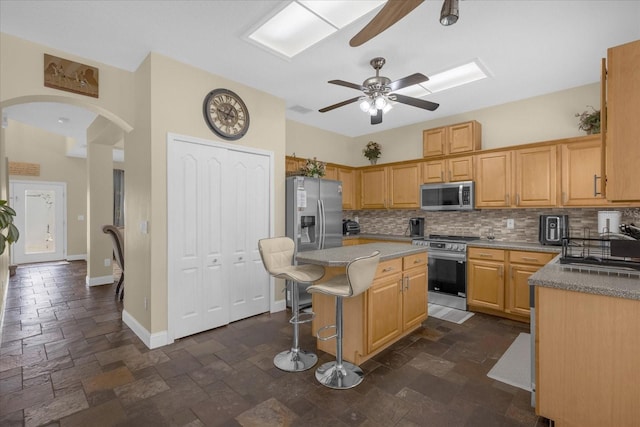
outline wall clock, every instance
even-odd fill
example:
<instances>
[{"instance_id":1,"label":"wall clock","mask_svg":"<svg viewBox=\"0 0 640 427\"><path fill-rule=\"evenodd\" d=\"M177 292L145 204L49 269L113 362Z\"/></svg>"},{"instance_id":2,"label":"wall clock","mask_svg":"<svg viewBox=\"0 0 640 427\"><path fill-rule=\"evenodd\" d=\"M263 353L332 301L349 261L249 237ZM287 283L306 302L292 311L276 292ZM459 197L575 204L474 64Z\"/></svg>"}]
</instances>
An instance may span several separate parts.
<instances>
[{"instance_id":1,"label":"wall clock","mask_svg":"<svg viewBox=\"0 0 640 427\"><path fill-rule=\"evenodd\" d=\"M226 89L215 89L208 93L204 99L203 108L203 112L206 123L213 132L222 138L229 140L236 140L244 136L248 130L250 121L248 109L240 97L235 93Z\"/></svg>"}]
</instances>

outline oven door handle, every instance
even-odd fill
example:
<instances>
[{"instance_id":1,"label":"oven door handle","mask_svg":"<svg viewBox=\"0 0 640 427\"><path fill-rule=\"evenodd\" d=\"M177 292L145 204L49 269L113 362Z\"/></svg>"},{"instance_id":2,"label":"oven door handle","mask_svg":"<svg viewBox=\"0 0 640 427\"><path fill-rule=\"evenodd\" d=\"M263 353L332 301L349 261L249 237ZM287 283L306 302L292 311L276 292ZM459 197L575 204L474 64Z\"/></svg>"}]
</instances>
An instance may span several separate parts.
<instances>
[{"instance_id":1,"label":"oven door handle","mask_svg":"<svg viewBox=\"0 0 640 427\"><path fill-rule=\"evenodd\" d=\"M439 252L439 253L428 252L428 258L429 260L433 259L435 260L440 259L445 260L460 261L465 262L466 260L466 254L454 253Z\"/></svg>"}]
</instances>

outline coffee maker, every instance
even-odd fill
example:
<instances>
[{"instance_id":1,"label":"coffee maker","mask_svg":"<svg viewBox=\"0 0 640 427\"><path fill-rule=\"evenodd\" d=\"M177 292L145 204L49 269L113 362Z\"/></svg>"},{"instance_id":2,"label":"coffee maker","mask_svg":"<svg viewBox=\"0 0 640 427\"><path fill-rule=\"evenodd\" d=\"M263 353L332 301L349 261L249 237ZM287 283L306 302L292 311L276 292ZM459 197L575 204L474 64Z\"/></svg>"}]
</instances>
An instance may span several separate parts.
<instances>
[{"instance_id":1,"label":"coffee maker","mask_svg":"<svg viewBox=\"0 0 640 427\"><path fill-rule=\"evenodd\" d=\"M411 237L423 237L424 233L424 224L425 218L423 217L417 217L413 218L410 218L409 223L410 238Z\"/></svg>"}]
</instances>

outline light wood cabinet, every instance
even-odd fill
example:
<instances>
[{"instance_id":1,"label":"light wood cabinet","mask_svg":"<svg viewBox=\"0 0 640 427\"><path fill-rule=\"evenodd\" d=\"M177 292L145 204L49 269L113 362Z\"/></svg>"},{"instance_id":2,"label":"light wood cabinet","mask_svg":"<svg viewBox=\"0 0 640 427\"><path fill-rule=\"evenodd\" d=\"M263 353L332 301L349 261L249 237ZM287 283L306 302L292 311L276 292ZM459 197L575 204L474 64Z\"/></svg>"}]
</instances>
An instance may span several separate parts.
<instances>
[{"instance_id":1,"label":"light wood cabinet","mask_svg":"<svg viewBox=\"0 0 640 427\"><path fill-rule=\"evenodd\" d=\"M350 210L357 209L356 200L356 190L357 192L356 181L357 171L354 169L350 169L338 167L337 170L337 177L336 179L342 182L342 199L343 209Z\"/></svg>"},{"instance_id":2,"label":"light wood cabinet","mask_svg":"<svg viewBox=\"0 0 640 427\"><path fill-rule=\"evenodd\" d=\"M353 298L345 298L343 307L344 321L343 354L345 360L358 364L372 357L418 328L427 317L427 252L381 261L378 266L374 281L368 291ZM312 324L312 331L314 335L320 327L335 323L335 298L315 292L312 297L313 310L316 314ZM335 356L335 341L319 341L316 347ZM324 280L345 272L344 268L328 267Z\"/></svg>"},{"instance_id":3,"label":"light wood cabinet","mask_svg":"<svg viewBox=\"0 0 640 427\"><path fill-rule=\"evenodd\" d=\"M288 172L295 172L299 171L302 166L306 163L306 160L301 158L286 156L285 159L285 171Z\"/></svg>"},{"instance_id":4,"label":"light wood cabinet","mask_svg":"<svg viewBox=\"0 0 640 427\"><path fill-rule=\"evenodd\" d=\"M411 162L392 165L388 166L368 167L360 171L360 208L365 209L396 208L419 208L419 187L421 179L421 170L419 162Z\"/></svg>"},{"instance_id":5,"label":"light wood cabinet","mask_svg":"<svg viewBox=\"0 0 640 427\"><path fill-rule=\"evenodd\" d=\"M552 207L557 205L556 193L557 159L557 145L521 149L515 150L515 207Z\"/></svg>"},{"instance_id":6,"label":"light wood cabinet","mask_svg":"<svg viewBox=\"0 0 640 427\"><path fill-rule=\"evenodd\" d=\"M338 168L335 166L331 165L327 165L325 168L325 174L323 177L324 179L337 180L338 180Z\"/></svg>"},{"instance_id":7,"label":"light wood cabinet","mask_svg":"<svg viewBox=\"0 0 640 427\"><path fill-rule=\"evenodd\" d=\"M606 145L606 197L612 201L640 201L640 122L640 80L638 76L640 67L640 40L608 49L607 55L608 65L606 86L607 90Z\"/></svg>"},{"instance_id":8,"label":"light wood cabinet","mask_svg":"<svg viewBox=\"0 0 640 427\"><path fill-rule=\"evenodd\" d=\"M474 311L480 311L521 321L528 321L530 314L530 298L528 280L531 275L555 257L555 253L507 250L471 247L468 251L468 287L467 291L469 308Z\"/></svg>"},{"instance_id":9,"label":"light wood cabinet","mask_svg":"<svg viewBox=\"0 0 640 427\"><path fill-rule=\"evenodd\" d=\"M452 182L473 180L473 156L465 156L422 162L422 183L433 183Z\"/></svg>"},{"instance_id":10,"label":"light wood cabinet","mask_svg":"<svg viewBox=\"0 0 640 427\"><path fill-rule=\"evenodd\" d=\"M472 152L481 148L481 124L475 121L462 123L438 128L423 130L423 157L429 157Z\"/></svg>"},{"instance_id":11,"label":"light wood cabinet","mask_svg":"<svg viewBox=\"0 0 640 427\"><path fill-rule=\"evenodd\" d=\"M600 427L605 426L637 426L640 419L640 362L640 301L536 286L536 358L536 414L554 421L556 426Z\"/></svg>"},{"instance_id":12,"label":"light wood cabinet","mask_svg":"<svg viewBox=\"0 0 640 427\"><path fill-rule=\"evenodd\" d=\"M547 145L536 147L476 154L476 207L552 207L557 205L557 145Z\"/></svg>"},{"instance_id":13,"label":"light wood cabinet","mask_svg":"<svg viewBox=\"0 0 640 427\"><path fill-rule=\"evenodd\" d=\"M512 151L499 151L476 155L476 181L475 185L476 193L475 207L509 207L511 203L512 157Z\"/></svg>"},{"instance_id":14,"label":"light wood cabinet","mask_svg":"<svg viewBox=\"0 0 640 427\"><path fill-rule=\"evenodd\" d=\"M563 144L561 146L561 204L565 206L597 206L606 204L607 202L603 195L602 150L600 135L593 135L583 142Z\"/></svg>"}]
</instances>

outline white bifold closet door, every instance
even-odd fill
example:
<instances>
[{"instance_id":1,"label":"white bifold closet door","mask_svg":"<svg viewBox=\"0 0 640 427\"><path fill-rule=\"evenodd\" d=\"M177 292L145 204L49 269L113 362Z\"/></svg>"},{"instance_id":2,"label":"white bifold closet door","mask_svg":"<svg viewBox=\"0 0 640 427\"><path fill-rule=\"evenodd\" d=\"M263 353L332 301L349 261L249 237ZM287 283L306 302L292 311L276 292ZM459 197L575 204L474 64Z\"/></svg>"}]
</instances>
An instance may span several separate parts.
<instances>
[{"instance_id":1,"label":"white bifold closet door","mask_svg":"<svg viewBox=\"0 0 640 427\"><path fill-rule=\"evenodd\" d=\"M269 311L269 277L262 265L257 245L258 240L269 236L270 214L270 163L269 156L181 140L170 140L168 148L168 203L169 323L175 339L224 325L230 322Z\"/></svg>"}]
</instances>

